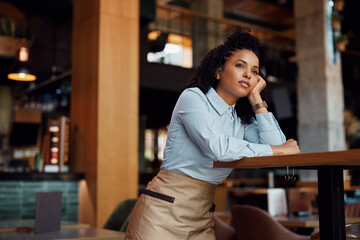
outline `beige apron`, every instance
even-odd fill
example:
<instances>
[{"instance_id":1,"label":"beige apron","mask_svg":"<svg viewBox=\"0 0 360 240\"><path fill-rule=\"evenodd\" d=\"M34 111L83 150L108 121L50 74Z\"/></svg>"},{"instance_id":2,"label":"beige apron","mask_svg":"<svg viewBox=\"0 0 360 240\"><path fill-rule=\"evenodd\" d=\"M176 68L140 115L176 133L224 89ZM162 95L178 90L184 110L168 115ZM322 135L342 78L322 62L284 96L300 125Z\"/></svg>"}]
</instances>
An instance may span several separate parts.
<instances>
[{"instance_id":1,"label":"beige apron","mask_svg":"<svg viewBox=\"0 0 360 240\"><path fill-rule=\"evenodd\" d=\"M175 172L161 169L157 176L149 183L137 202L132 212L128 228L126 233L125 240L158 240L162 239L167 240L177 239L208 240L215 240L212 217L215 207L212 202L214 197L215 189L216 185Z\"/></svg>"}]
</instances>

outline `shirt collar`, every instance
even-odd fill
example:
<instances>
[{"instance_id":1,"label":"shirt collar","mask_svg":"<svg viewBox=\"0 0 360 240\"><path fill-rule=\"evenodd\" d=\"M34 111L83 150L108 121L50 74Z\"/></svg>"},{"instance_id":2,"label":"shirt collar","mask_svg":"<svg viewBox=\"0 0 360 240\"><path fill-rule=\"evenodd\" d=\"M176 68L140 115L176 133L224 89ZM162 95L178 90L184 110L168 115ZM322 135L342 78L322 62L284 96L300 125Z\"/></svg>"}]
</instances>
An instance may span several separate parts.
<instances>
[{"instance_id":1,"label":"shirt collar","mask_svg":"<svg viewBox=\"0 0 360 240\"><path fill-rule=\"evenodd\" d=\"M227 110L231 107L231 112L235 111L234 110L235 104L230 106L221 98L213 88L210 88L206 95L209 101L218 113L220 115L221 115Z\"/></svg>"}]
</instances>

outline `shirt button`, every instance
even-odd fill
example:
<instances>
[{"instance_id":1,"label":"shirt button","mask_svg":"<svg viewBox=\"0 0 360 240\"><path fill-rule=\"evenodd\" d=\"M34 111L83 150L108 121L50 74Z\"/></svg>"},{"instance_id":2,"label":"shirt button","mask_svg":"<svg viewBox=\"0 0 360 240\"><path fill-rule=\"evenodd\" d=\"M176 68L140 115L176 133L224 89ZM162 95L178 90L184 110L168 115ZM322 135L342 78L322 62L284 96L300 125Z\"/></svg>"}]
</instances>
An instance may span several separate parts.
<instances>
[{"instance_id":1,"label":"shirt button","mask_svg":"<svg viewBox=\"0 0 360 240\"><path fill-rule=\"evenodd\" d=\"M233 120L233 117L230 117L231 120Z\"/></svg>"},{"instance_id":2,"label":"shirt button","mask_svg":"<svg viewBox=\"0 0 360 240\"><path fill-rule=\"evenodd\" d=\"M229 107L228 110L231 110L231 107Z\"/></svg>"}]
</instances>

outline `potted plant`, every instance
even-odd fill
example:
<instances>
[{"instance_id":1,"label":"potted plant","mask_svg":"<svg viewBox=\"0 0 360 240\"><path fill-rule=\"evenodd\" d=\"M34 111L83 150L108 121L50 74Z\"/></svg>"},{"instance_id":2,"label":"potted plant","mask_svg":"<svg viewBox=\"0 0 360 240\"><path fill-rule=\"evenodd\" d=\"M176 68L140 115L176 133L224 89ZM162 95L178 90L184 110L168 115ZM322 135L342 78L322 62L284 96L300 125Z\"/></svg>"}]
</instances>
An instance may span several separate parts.
<instances>
[{"instance_id":1,"label":"potted plant","mask_svg":"<svg viewBox=\"0 0 360 240\"><path fill-rule=\"evenodd\" d=\"M343 20L343 15L339 13L341 12L335 11L333 11L332 16L332 28L335 30L339 30L341 25L341 21Z\"/></svg>"},{"instance_id":2,"label":"potted plant","mask_svg":"<svg viewBox=\"0 0 360 240\"><path fill-rule=\"evenodd\" d=\"M334 37L334 41L336 49L341 52L344 52L346 50L346 46L348 43L348 39L347 35L341 34L339 35Z\"/></svg>"},{"instance_id":3,"label":"potted plant","mask_svg":"<svg viewBox=\"0 0 360 240\"><path fill-rule=\"evenodd\" d=\"M345 4L345 0L334 0L334 8L339 11L343 11L344 9Z\"/></svg>"}]
</instances>

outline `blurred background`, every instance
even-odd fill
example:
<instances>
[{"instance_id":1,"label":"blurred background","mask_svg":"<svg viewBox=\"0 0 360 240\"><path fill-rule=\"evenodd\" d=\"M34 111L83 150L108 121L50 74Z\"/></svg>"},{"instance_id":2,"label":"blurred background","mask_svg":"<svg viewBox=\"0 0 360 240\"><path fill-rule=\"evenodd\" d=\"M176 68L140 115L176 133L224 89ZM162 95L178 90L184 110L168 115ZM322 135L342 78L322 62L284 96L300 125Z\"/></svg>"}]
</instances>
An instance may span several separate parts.
<instances>
[{"instance_id":1,"label":"blurred background","mask_svg":"<svg viewBox=\"0 0 360 240\"><path fill-rule=\"evenodd\" d=\"M303 152L352 149L360 147L360 96L358 92L360 81L360 29L357 25L360 0L332 1L322 0L306 7L323 10L324 16L309 15L304 22L305 2L289 0L140 0L137 34L131 26L110 26L119 38L134 35L138 37L137 51L131 53L138 56L137 82L138 102L129 103L133 108L137 108L136 130L135 159L131 160L136 163L136 195L157 172L162 161L168 126L173 108L180 93L179 89L191 78L204 55L211 49L224 41L236 27L249 30L261 40L261 46L259 52L260 66L268 81L267 90L269 108L274 114L287 138L297 139ZM81 46L74 35L75 17L74 6L78 0L59 0L55 1L37 0L0 0L0 173L69 173L82 172L88 178L96 169L87 170L86 160L78 160L89 147L77 133L81 131L81 125L73 117L77 104L72 99L87 90L86 80L74 86L75 59L82 52L73 46ZM316 183L316 173L296 170L295 174L301 177L295 182L286 182L283 178L286 169L280 169L273 172L266 170L234 170L223 186L225 192L234 187L268 187L269 176L274 180L276 186L298 186L299 182ZM68 219L78 220L78 180L75 176L74 185L69 186L69 193L74 193L68 204L70 211ZM26 63L27 73L37 78L33 81L21 81L8 79L8 74L17 71L16 66L19 62ZM356 170L346 171L345 177L354 185L359 185L359 175ZM226 210L230 201L241 201L234 195L222 197L219 209ZM14 212L0 208L1 216L15 219ZM28 60L20 62L19 55L21 47L28 56ZM10 188L15 185L4 174L2 182ZM353 191L348 196L349 201L358 201L357 193ZM90 102L98 96L92 95L80 100ZM9 202L9 192L5 192L4 202ZM121 61L110 66L116 67L125 64ZM29 194L39 187L30 186ZM91 71L93 65L86 65L87 70ZM61 181L53 189L61 188ZM318 127L329 125L329 130ZM312 62L311 57L322 61ZM338 6L338 2L344 3L344 7ZM94 50L85 45L88 52ZM255 199L263 207L262 200ZM88 36L82 35L85 42ZM33 213L29 210L28 217ZM74 87L78 94L74 94Z\"/></svg>"}]
</instances>

